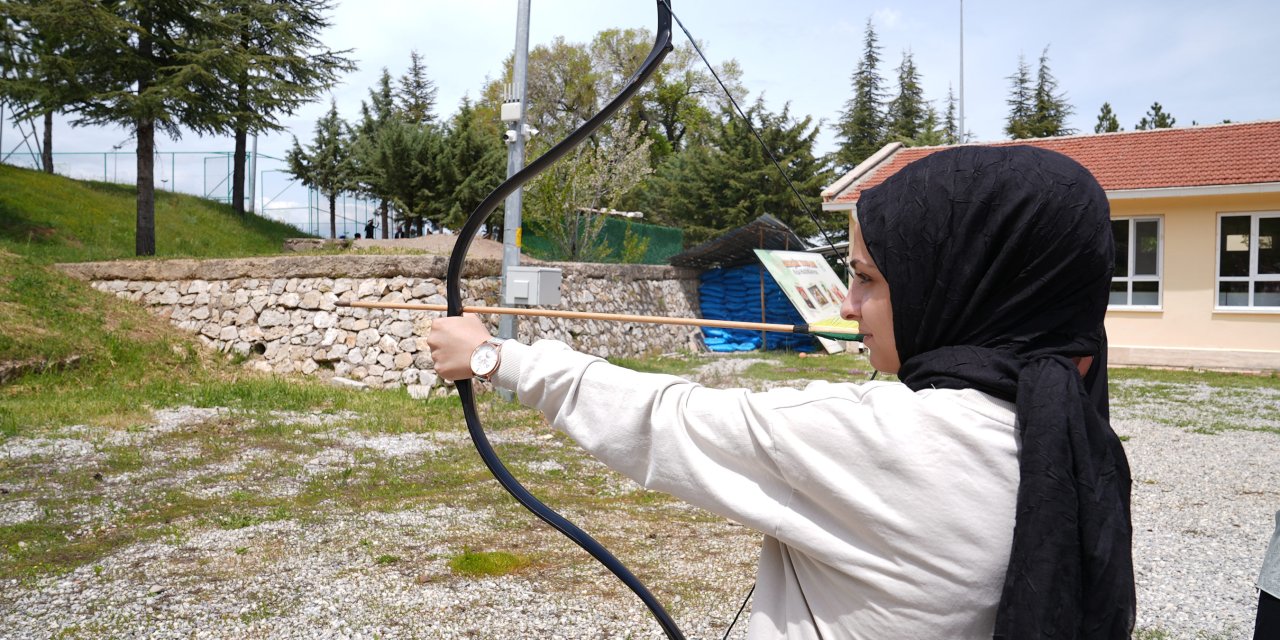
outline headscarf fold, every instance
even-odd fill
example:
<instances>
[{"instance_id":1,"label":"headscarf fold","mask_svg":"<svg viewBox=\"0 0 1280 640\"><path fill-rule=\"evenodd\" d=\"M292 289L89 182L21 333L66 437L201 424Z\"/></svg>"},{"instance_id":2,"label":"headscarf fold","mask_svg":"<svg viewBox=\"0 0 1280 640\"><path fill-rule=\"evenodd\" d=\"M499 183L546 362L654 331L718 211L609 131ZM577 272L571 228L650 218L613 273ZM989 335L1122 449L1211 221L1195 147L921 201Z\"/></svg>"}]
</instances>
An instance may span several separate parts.
<instances>
[{"instance_id":1,"label":"headscarf fold","mask_svg":"<svg viewBox=\"0 0 1280 640\"><path fill-rule=\"evenodd\" d=\"M1013 640L1040 638L1129 638L1135 617L1129 502L1131 478L1123 448L1108 422L1104 319L1113 269L1113 243L1106 195L1088 170L1061 154L1029 146L965 147L936 152L911 164L860 197L857 220L870 254L889 286L901 380L915 391L928 388L976 389L1015 403L1021 439L1020 476L1011 557L997 613L995 638ZM1072 358L1094 356L1090 373L1082 379Z\"/></svg>"}]
</instances>

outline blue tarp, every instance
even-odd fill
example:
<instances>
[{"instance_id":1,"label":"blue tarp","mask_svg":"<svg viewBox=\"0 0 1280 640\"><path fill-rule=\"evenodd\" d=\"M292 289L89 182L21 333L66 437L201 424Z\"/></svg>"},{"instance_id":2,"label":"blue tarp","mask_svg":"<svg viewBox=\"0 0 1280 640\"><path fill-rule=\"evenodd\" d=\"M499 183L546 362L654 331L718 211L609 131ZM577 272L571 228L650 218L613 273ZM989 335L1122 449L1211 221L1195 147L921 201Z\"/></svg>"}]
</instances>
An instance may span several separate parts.
<instances>
[{"instance_id":1,"label":"blue tarp","mask_svg":"<svg viewBox=\"0 0 1280 640\"><path fill-rule=\"evenodd\" d=\"M757 264L707 270L702 273L699 293L702 317L710 319L791 324L805 323L771 275L761 266ZM761 347L761 332L746 330L703 328L704 342L710 351L724 352L753 350ZM765 336L765 348L807 352L815 351L814 340L810 335L768 332ZM761 282L763 274L764 314L761 313Z\"/></svg>"}]
</instances>

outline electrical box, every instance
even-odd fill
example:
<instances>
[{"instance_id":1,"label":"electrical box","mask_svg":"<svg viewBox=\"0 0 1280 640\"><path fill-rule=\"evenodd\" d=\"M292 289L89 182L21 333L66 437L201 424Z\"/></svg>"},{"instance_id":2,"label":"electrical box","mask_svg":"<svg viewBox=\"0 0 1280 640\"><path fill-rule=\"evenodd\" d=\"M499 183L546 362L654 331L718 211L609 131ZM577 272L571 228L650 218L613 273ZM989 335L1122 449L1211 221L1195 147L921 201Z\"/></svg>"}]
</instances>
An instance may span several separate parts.
<instances>
[{"instance_id":1,"label":"electrical box","mask_svg":"<svg viewBox=\"0 0 1280 640\"><path fill-rule=\"evenodd\" d=\"M522 111L522 102L518 101L504 102L501 106L500 119L505 122L516 122L521 119Z\"/></svg>"},{"instance_id":2,"label":"electrical box","mask_svg":"<svg viewBox=\"0 0 1280 640\"><path fill-rule=\"evenodd\" d=\"M523 266L509 266L507 270L504 303L534 306L550 306L559 305L561 301L560 291L562 276L560 268Z\"/></svg>"}]
</instances>

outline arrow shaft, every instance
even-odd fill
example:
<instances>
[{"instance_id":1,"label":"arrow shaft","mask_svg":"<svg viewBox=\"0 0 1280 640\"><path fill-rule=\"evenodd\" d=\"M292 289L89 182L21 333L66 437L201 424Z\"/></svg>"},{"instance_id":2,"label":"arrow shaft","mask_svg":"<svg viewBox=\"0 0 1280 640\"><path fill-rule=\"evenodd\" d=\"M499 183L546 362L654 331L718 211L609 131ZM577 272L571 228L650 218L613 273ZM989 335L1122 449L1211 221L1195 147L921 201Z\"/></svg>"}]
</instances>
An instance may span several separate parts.
<instances>
[{"instance_id":1,"label":"arrow shaft","mask_svg":"<svg viewBox=\"0 0 1280 640\"><path fill-rule=\"evenodd\" d=\"M787 324L765 323L689 318L636 315L523 308L480 306L467 306L463 308L464 313L494 314L619 322L627 322L734 329L788 333L809 333L806 326ZM442 304L393 303L355 301L347 303L339 302L339 306L375 309L396 309L445 312L448 308Z\"/></svg>"}]
</instances>

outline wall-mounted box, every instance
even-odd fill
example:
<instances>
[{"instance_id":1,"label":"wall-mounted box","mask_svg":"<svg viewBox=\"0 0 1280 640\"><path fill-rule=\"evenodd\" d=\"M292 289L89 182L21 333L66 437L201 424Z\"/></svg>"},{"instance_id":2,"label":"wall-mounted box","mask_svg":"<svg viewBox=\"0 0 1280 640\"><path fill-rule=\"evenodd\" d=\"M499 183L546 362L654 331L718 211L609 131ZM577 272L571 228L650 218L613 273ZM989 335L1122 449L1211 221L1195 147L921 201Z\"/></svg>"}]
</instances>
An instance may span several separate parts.
<instances>
[{"instance_id":1,"label":"wall-mounted box","mask_svg":"<svg viewBox=\"0 0 1280 640\"><path fill-rule=\"evenodd\" d=\"M518 304L532 306L550 306L559 305L561 301L560 291L562 276L560 268L523 266L509 266L507 270L504 304Z\"/></svg>"}]
</instances>

